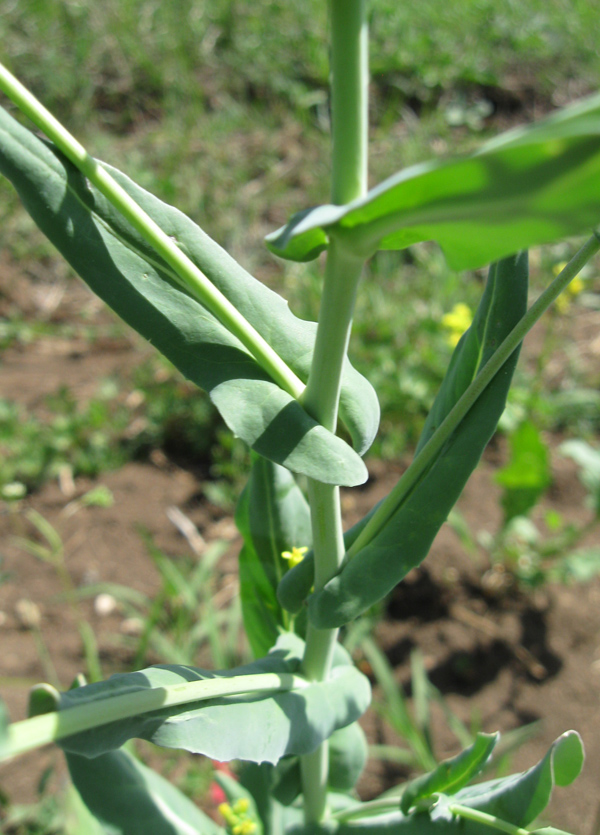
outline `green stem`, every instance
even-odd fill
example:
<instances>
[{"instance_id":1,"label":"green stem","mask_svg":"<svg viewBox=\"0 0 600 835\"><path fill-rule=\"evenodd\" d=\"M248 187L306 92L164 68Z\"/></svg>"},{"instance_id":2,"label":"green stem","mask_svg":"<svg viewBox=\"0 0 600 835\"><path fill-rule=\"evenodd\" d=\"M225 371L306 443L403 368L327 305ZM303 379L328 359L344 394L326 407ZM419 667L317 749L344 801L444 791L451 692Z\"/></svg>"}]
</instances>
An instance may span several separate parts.
<instances>
[{"instance_id":1,"label":"green stem","mask_svg":"<svg viewBox=\"0 0 600 835\"><path fill-rule=\"evenodd\" d=\"M449 807L449 811L453 814L464 819L471 820L502 832L507 833L507 835L531 835L531 831L509 823L487 813L458 804L453 804Z\"/></svg>"},{"instance_id":2,"label":"green stem","mask_svg":"<svg viewBox=\"0 0 600 835\"><path fill-rule=\"evenodd\" d=\"M302 403L309 413L333 433L336 428L342 372L350 334L356 290L363 264L346 257L333 240L328 256L324 288L313 361ZM309 480L308 489L315 559L315 589L321 589L338 571L344 554L343 527L338 487ZM322 819L326 805L328 762L328 745L326 741L313 753L301 758L301 765L306 821L311 822ZM317 630L309 623L302 671L310 681L322 681L328 677L339 630Z\"/></svg>"},{"instance_id":3,"label":"green stem","mask_svg":"<svg viewBox=\"0 0 600 835\"><path fill-rule=\"evenodd\" d=\"M600 249L600 235L595 234L584 244L562 271L538 298L509 334L456 403L427 443L405 472L395 487L382 503L348 550L344 559L345 562L354 557L362 548L366 547L385 526L393 514L427 471L434 463L449 438L461 422L474 403L504 364L521 343L529 331L583 267Z\"/></svg>"},{"instance_id":4,"label":"green stem","mask_svg":"<svg viewBox=\"0 0 600 835\"><path fill-rule=\"evenodd\" d=\"M315 419L333 433L336 427L343 368L347 353L357 289L364 262L347 253L333 236L328 252L315 348L307 386L301 398L302 405Z\"/></svg>"},{"instance_id":5,"label":"green stem","mask_svg":"<svg viewBox=\"0 0 600 835\"><path fill-rule=\"evenodd\" d=\"M182 286L204 305L244 346L273 380L293 397L298 399L304 388L304 384L252 325L246 320L236 308L183 252L177 245L66 129L5 67L0 64L0 88L21 110L89 180L131 224L175 272Z\"/></svg>"},{"instance_id":6,"label":"green stem","mask_svg":"<svg viewBox=\"0 0 600 835\"><path fill-rule=\"evenodd\" d=\"M7 739L0 749L0 759L8 758L32 749L102 725L173 706L228 696L299 689L307 686L306 680L302 677L287 673L265 673L231 678L218 678L151 688L95 700L31 718L8 726Z\"/></svg>"},{"instance_id":7,"label":"green stem","mask_svg":"<svg viewBox=\"0 0 600 835\"><path fill-rule=\"evenodd\" d=\"M355 806L332 813L329 817L330 820L334 820L341 823L353 820L361 820L379 814L387 812L391 812L399 810L400 795L396 795L388 798L378 798L374 800L358 804Z\"/></svg>"},{"instance_id":8,"label":"green stem","mask_svg":"<svg viewBox=\"0 0 600 835\"><path fill-rule=\"evenodd\" d=\"M332 201L341 205L365 195L367 187L368 73L368 32L366 18L366 0L330 0L331 44L332 150ZM357 288L364 261L351 255L333 236L328 253L314 356L306 388L301 400L304 407L316 420L332 432L336 430L343 367L347 353ZM315 589L321 588L338 570L344 553L342 519L338 487L311 481L308 486L315 559ZM326 809L328 766L328 746L325 742L313 753L301 758L301 765L305 818L308 823L321 821ZM322 681L329 676L338 630L318 630L309 624L302 670L309 680Z\"/></svg>"},{"instance_id":9,"label":"green stem","mask_svg":"<svg viewBox=\"0 0 600 835\"><path fill-rule=\"evenodd\" d=\"M368 136L368 29L366 13L366 0L330 0L331 50L331 98L333 155L332 160L332 202L341 205L351 202L367 192Z\"/></svg>"}]
</instances>

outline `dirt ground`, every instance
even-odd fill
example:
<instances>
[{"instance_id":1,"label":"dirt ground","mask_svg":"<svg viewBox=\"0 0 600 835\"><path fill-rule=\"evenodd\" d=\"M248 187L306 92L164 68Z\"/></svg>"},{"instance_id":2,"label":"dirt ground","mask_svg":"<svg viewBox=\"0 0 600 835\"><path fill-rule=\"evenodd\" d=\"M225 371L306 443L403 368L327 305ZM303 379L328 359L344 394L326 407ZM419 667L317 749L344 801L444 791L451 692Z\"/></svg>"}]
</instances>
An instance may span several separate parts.
<instances>
[{"instance_id":1,"label":"dirt ground","mask_svg":"<svg viewBox=\"0 0 600 835\"><path fill-rule=\"evenodd\" d=\"M409 652L417 646L422 651L429 676L461 719L489 731L508 731L541 719L539 730L514 756L510 767L523 770L538 760L557 736L571 727L581 732L588 753L584 773L571 788L557 790L547 818L555 825L583 835L597 835L600 827L600 578L580 586L548 586L527 595L513 588L495 596L482 580L488 567L480 555L468 555L449 524L439 534L429 559L392 594L374 635L393 665L398 683L410 690ZM40 633L62 686L67 686L83 666L81 642L54 568L23 551L12 538L36 535L21 511L33 507L56 528L63 540L68 570L77 587L108 582L125 585L153 598L161 582L138 530L142 527L152 535L157 546L174 557L191 553L189 544L166 514L174 506L193 522L206 542L223 539L230 544L220 564L219 592L226 601L236 594L235 555L239 544L232 520L205 499L196 475L158 454L146 463L132 463L97 480L111 490L115 500L113 507L82 507L72 503L95 484L82 478L71 484L49 483L15 511L5 505L0 511L0 549L9 579L0 586L0 695L7 704L12 721L25 718L28 686L47 677L49 667L40 650ZM98 378L129 368L137 357L129 340L57 343L41 337L24 348L11 348L3 354L0 369L1 394L33 407L66 382L81 399L90 396ZM467 487L458 506L474 531L495 531L500 521L498 495L492 472L505 457L501 442L494 442ZM132 657L128 636L134 628L120 608L103 614L91 598L81 605L97 637L105 673L126 669ZM56 752L48 749L0 767L0 786L15 802L33 800L38 776L49 763L59 763ZM557 456L553 461L553 486L546 506L557 508L568 519L583 519L585 493L570 462ZM396 483L402 463L371 462L369 484L343 498L348 520L361 515ZM397 766L372 761L360 784L361 795L368 797L406 776ZM363 721L371 742L398 742L376 711L371 711ZM435 749L441 757L455 753L455 742L440 714L434 714ZM95 302L78 285L59 303L65 316ZM34 628L24 600L35 603L39 612L39 632Z\"/></svg>"}]
</instances>

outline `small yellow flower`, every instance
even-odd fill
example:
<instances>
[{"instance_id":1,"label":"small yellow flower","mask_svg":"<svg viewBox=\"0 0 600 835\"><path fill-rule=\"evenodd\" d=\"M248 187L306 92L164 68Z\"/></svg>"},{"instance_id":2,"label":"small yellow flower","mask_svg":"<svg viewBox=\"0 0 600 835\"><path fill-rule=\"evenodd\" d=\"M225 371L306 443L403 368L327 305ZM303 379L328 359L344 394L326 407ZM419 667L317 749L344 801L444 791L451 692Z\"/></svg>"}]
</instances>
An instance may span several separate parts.
<instances>
[{"instance_id":1,"label":"small yellow flower","mask_svg":"<svg viewBox=\"0 0 600 835\"><path fill-rule=\"evenodd\" d=\"M579 276L575 276L556 300L555 305L557 311L562 314L566 312L570 307L572 300L578 296L583 290L585 285L583 281ZM555 264L552 271L555 276L558 276L568 263L563 261Z\"/></svg>"},{"instance_id":2,"label":"small yellow flower","mask_svg":"<svg viewBox=\"0 0 600 835\"><path fill-rule=\"evenodd\" d=\"M473 317L470 307L464 303L456 303L451 311L443 316L441 322L443 327L449 331L447 338L447 342L451 347L455 347L466 330L470 327Z\"/></svg>"},{"instance_id":3,"label":"small yellow flower","mask_svg":"<svg viewBox=\"0 0 600 835\"><path fill-rule=\"evenodd\" d=\"M235 802L233 806L233 810L236 814L241 815L248 812L249 806L249 802L248 798L240 798Z\"/></svg>"},{"instance_id":4,"label":"small yellow flower","mask_svg":"<svg viewBox=\"0 0 600 835\"><path fill-rule=\"evenodd\" d=\"M250 820L245 820L233 827L232 831L232 835L252 835L256 831L257 827L256 823Z\"/></svg>"},{"instance_id":5,"label":"small yellow flower","mask_svg":"<svg viewBox=\"0 0 600 835\"><path fill-rule=\"evenodd\" d=\"M281 557L289 562L289 568L292 569L302 561L305 555L309 550L307 546L301 547L296 547L294 546L291 551L285 551L281 553Z\"/></svg>"},{"instance_id":6,"label":"small yellow flower","mask_svg":"<svg viewBox=\"0 0 600 835\"><path fill-rule=\"evenodd\" d=\"M257 831L257 826L256 822L252 820L248 814L250 804L248 798L239 798L231 807L229 803L224 802L218 806L218 810L224 819L226 823L227 832L231 835L252 835Z\"/></svg>"},{"instance_id":7,"label":"small yellow flower","mask_svg":"<svg viewBox=\"0 0 600 835\"><path fill-rule=\"evenodd\" d=\"M218 810L227 823L231 825L237 823L237 817L229 803L223 802L218 806Z\"/></svg>"}]
</instances>

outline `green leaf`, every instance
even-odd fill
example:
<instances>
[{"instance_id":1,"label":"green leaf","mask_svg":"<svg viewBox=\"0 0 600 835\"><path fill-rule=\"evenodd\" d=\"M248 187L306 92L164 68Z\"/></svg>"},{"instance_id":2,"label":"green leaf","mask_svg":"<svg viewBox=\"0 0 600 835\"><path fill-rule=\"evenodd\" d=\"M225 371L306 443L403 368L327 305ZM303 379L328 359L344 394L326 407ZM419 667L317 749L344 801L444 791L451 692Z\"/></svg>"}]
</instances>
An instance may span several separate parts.
<instances>
[{"instance_id":1,"label":"green leaf","mask_svg":"<svg viewBox=\"0 0 600 835\"><path fill-rule=\"evenodd\" d=\"M287 470L259 456L255 456L248 484L241 495L236 513L236 523L245 541L239 557L240 591L245 630L255 657L264 656L273 645L282 629L290 629L289 616L277 599L276 590L282 577L288 569L288 564L281 554L295 547L310 546L312 542L310 512L308 504L293 475Z\"/></svg>"},{"instance_id":2,"label":"green leaf","mask_svg":"<svg viewBox=\"0 0 600 835\"><path fill-rule=\"evenodd\" d=\"M517 516L524 516L532 509L551 483L551 475L548 450L535 426L528 420L519 425L509 438L510 456L508 464L495 474L495 480L503 487L502 504L504 511L504 525Z\"/></svg>"},{"instance_id":3,"label":"green leaf","mask_svg":"<svg viewBox=\"0 0 600 835\"><path fill-rule=\"evenodd\" d=\"M11 181L33 219L84 280L120 316L161 351L187 377L207 391L231 430L259 453L284 466L327 483L360 484L367 478L366 468L360 457L369 447L378 427L379 411L376 395L368 382L347 363L344 374L341 411L358 452L313 421L296 400L274 383L237 339L221 323L177 283L171 270L113 206L56 149L36 137L0 108L0 171ZM282 357L301 379L307 379L316 333L316 323L305 322L292 315L285 300L257 281L186 216L141 189L120 172L104 166L133 199L149 214Z\"/></svg>"},{"instance_id":4,"label":"green leaf","mask_svg":"<svg viewBox=\"0 0 600 835\"><path fill-rule=\"evenodd\" d=\"M516 826L526 826L540 815L549 803L554 785L563 786L570 785L580 773L583 765L584 753L581 737L574 731L568 731L562 735L552 744L544 758L530 769L522 773L465 788L456 794L453 799L457 803L494 815Z\"/></svg>"},{"instance_id":5,"label":"green leaf","mask_svg":"<svg viewBox=\"0 0 600 835\"><path fill-rule=\"evenodd\" d=\"M478 398L433 463L407 495L401 497L368 543L358 551L324 587L309 597L309 616L316 628L329 628L347 623L385 596L413 568L425 558L437 533L460 495L471 473L475 469L503 411L518 355L516 350ZM426 421L417 449L418 454L468 386L484 366L502 340L520 319L526 310L528 277L527 257L524 253L491 265L484 293L471 326L458 343L440 390ZM345 543L349 548L377 512L375 507L368 516L346 534Z\"/></svg>"},{"instance_id":6,"label":"green leaf","mask_svg":"<svg viewBox=\"0 0 600 835\"><path fill-rule=\"evenodd\" d=\"M290 831L289 835L403 835L487 835L499 829L494 826L495 820L519 827L525 827L544 810L549 802L554 785L567 785L579 774L583 760L583 749L580 737L573 731L569 731L554 742L545 757L536 765L527 771L465 788L450 796L441 792L430 797L430 802L412 808L409 814L403 814L391 798L347 807L332 817L324 826L315 828L298 826ZM559 831L548 828L538 832L554 835ZM472 817L467 814L471 809L474 813Z\"/></svg>"},{"instance_id":7,"label":"green leaf","mask_svg":"<svg viewBox=\"0 0 600 835\"><path fill-rule=\"evenodd\" d=\"M150 690L156 694L155 706L144 709L141 700L139 709L126 717L62 739L59 744L66 751L93 757L121 747L130 738L143 738L167 748L178 748L205 755L220 762L235 759L275 763L284 756L309 754L336 730L353 722L366 710L370 701L369 681L349 663L349 658L338 653L336 665L328 682L305 683L300 688L256 693L250 692L161 707L156 704L169 689L181 690L189 683L213 679L231 682L243 690L245 677L267 672L279 677L295 672L299 667L304 645L296 636L286 632L267 657L233 670L217 673L179 665L156 666L134 673L115 675L107 680L61 694L59 708L61 712L79 706L103 708L105 715L110 714L111 702L124 695L131 697L144 694L147 700Z\"/></svg>"},{"instance_id":8,"label":"green leaf","mask_svg":"<svg viewBox=\"0 0 600 835\"><path fill-rule=\"evenodd\" d=\"M351 792L356 785L365 766L368 754L368 747L364 733L357 722L335 732L328 740L329 765L328 772L328 792ZM281 761L278 765L271 769L269 783L269 794L282 804L289 807L302 792L302 782L299 757L293 757ZM250 769L261 769L265 767L252 764L244 772L243 781L248 779ZM254 784L256 782L256 775L252 775Z\"/></svg>"},{"instance_id":9,"label":"green leaf","mask_svg":"<svg viewBox=\"0 0 600 835\"><path fill-rule=\"evenodd\" d=\"M349 792L356 786L366 764L368 753L368 747L364 733L358 723L354 723L335 732L329 740L329 771L328 784L331 790L339 792Z\"/></svg>"},{"instance_id":10,"label":"green leaf","mask_svg":"<svg viewBox=\"0 0 600 835\"><path fill-rule=\"evenodd\" d=\"M423 799L437 793L454 794L469 783L471 779L481 771L491 755L499 739L499 733L489 734L478 733L474 743L455 757L442 762L432 771L415 779L407 786L402 795L400 805L401 810L404 814L408 814L410 809Z\"/></svg>"},{"instance_id":11,"label":"green leaf","mask_svg":"<svg viewBox=\"0 0 600 835\"><path fill-rule=\"evenodd\" d=\"M311 260L327 247L331 235L341 236L358 253L368 256L378 249L403 249L419 241L434 240L442 247L450 267L457 270L477 268L522 249L582 232L598 224L600 216L600 96L596 95L561 111L533 126L511 131L489 142L471 156L448 161L432 161L416 165L394 175L370 191L365 197L344 206L328 205L297 213L284 228L267 237L269 248L279 256L299 261Z\"/></svg>"},{"instance_id":12,"label":"green leaf","mask_svg":"<svg viewBox=\"0 0 600 835\"><path fill-rule=\"evenodd\" d=\"M112 835L92 814L84 803L79 794L73 785L69 785L63 793L61 799L61 803L64 819L64 831L70 835Z\"/></svg>"},{"instance_id":13,"label":"green leaf","mask_svg":"<svg viewBox=\"0 0 600 835\"><path fill-rule=\"evenodd\" d=\"M78 792L91 814L113 835L198 835L224 835L224 830L218 826L190 800L166 780L124 750L108 752L92 759L67 752L66 757L71 778Z\"/></svg>"}]
</instances>

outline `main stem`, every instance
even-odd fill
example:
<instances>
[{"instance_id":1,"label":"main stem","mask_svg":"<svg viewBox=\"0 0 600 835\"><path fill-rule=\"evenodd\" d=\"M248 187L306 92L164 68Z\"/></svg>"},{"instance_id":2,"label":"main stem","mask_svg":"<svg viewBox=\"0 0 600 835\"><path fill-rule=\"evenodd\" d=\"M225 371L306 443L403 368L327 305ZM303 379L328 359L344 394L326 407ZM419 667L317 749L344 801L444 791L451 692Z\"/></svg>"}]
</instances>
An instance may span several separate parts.
<instances>
[{"instance_id":1,"label":"main stem","mask_svg":"<svg viewBox=\"0 0 600 835\"><path fill-rule=\"evenodd\" d=\"M366 18L366 0L330 0L331 50L332 188L332 202L341 205L365 195L367 187L368 74L368 32ZM306 389L301 399L306 410L331 432L336 430L343 367L347 352L357 288L363 265L362 259L351 256L333 236L329 247L314 356ZM338 487L309 480L308 491L312 521L315 562L315 590L320 589L338 570L344 554L342 519ZM328 746L325 742L314 752L302 758L301 765L306 822L316 822L323 818L326 807L328 769ZM303 667L304 674L311 680L322 681L329 676L338 630L316 630L309 623Z\"/></svg>"}]
</instances>

